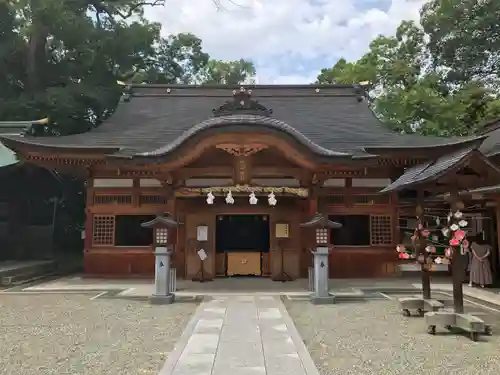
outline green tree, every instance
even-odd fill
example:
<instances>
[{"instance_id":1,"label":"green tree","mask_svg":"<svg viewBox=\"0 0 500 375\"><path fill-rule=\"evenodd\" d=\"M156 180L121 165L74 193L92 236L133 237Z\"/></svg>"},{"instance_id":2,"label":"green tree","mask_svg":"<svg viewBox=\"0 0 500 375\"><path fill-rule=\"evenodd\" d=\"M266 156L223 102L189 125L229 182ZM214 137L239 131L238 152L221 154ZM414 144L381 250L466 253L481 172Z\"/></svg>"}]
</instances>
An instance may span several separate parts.
<instances>
[{"instance_id":1,"label":"green tree","mask_svg":"<svg viewBox=\"0 0 500 375\"><path fill-rule=\"evenodd\" d=\"M370 45L369 51L357 61L349 62L342 59L330 69L323 69L318 76L318 82L357 83L364 81L371 81L370 102L376 115L391 128L396 131L410 133L416 131L424 135L439 135L444 136L472 134L483 121L500 116L498 98L491 86L482 81L474 79L459 82L449 79L449 67L432 64L434 60L433 51L429 48L428 37L423 30L412 22L404 21L398 28L395 35L391 37L379 36Z\"/></svg>"},{"instance_id":2,"label":"green tree","mask_svg":"<svg viewBox=\"0 0 500 375\"><path fill-rule=\"evenodd\" d=\"M177 35L172 35L164 39L161 39L154 55L149 60L147 66L142 69L130 71L123 75L123 80L128 82L139 83L146 82L144 83L183 84L196 83L204 73L209 60L209 55L202 50L202 40L190 33L182 33Z\"/></svg>"},{"instance_id":3,"label":"green tree","mask_svg":"<svg viewBox=\"0 0 500 375\"><path fill-rule=\"evenodd\" d=\"M500 2L496 0L431 0L421 8L421 23L425 32L429 37L429 46L435 66L444 66L448 68L447 77L450 81L461 83L473 79L477 79L498 85L498 80L500 76L500 27L498 23L500 18Z\"/></svg>"},{"instance_id":4,"label":"green tree","mask_svg":"<svg viewBox=\"0 0 500 375\"><path fill-rule=\"evenodd\" d=\"M49 116L50 126L39 135L55 135L85 132L96 126L113 113L121 94L122 88L117 82L180 83L238 83L248 80L256 74L253 64L244 60L227 62L210 60L208 54L202 50L202 41L192 34L183 33L165 38L160 37L160 25L149 22L143 18L144 7L164 5L162 0L12 0L0 2L0 71L8 73L0 75L0 119L16 120L35 119Z\"/></svg>"},{"instance_id":5,"label":"green tree","mask_svg":"<svg viewBox=\"0 0 500 375\"><path fill-rule=\"evenodd\" d=\"M201 80L203 84L229 84L250 83L254 83L256 71L254 64L252 62L243 59L231 61L225 61L210 59L207 64L203 73L202 72Z\"/></svg>"},{"instance_id":6,"label":"green tree","mask_svg":"<svg viewBox=\"0 0 500 375\"><path fill-rule=\"evenodd\" d=\"M154 45L159 39L159 25L148 23L140 18L144 3L137 0L108 1L86 0L14 0L8 3L1 2L6 12L1 12L2 17L8 17L9 23L2 23L2 33L6 38L0 37L0 53L10 53L11 58L7 60L2 70L8 72L8 86L0 104L0 119L33 119L49 116L51 120L51 132L57 134L65 134L85 131L95 126L112 113L119 98L121 89L116 82L121 73L142 67L155 52ZM139 20L131 22L128 17L136 16Z\"/></svg>"}]
</instances>

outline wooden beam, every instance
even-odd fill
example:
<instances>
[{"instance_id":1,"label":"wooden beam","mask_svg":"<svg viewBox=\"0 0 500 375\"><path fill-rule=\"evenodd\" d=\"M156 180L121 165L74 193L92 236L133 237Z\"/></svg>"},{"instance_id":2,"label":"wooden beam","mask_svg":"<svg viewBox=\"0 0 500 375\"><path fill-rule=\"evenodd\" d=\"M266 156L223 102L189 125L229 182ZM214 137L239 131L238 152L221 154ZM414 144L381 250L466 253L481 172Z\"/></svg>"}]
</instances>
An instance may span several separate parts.
<instances>
[{"instance_id":1,"label":"wooden beam","mask_svg":"<svg viewBox=\"0 0 500 375\"><path fill-rule=\"evenodd\" d=\"M232 166L215 166L208 168L202 168L188 167L179 169L175 171L175 174L181 178L188 179L194 177L232 177L234 170Z\"/></svg>"},{"instance_id":2,"label":"wooden beam","mask_svg":"<svg viewBox=\"0 0 500 375\"><path fill-rule=\"evenodd\" d=\"M283 168L279 166L271 167L253 166L252 171L252 177L274 177L278 178L289 177L293 177L299 179L304 178L307 173L307 171L301 168L297 168L285 167Z\"/></svg>"}]
</instances>

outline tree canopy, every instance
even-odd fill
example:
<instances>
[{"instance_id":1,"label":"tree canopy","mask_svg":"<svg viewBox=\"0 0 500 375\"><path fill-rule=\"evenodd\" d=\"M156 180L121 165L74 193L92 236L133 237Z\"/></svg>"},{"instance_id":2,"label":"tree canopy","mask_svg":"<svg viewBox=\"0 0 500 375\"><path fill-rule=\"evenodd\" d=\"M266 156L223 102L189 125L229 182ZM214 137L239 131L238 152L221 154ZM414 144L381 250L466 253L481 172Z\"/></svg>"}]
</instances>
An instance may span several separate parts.
<instances>
[{"instance_id":1,"label":"tree canopy","mask_svg":"<svg viewBox=\"0 0 500 375\"><path fill-rule=\"evenodd\" d=\"M421 8L421 25L407 21L401 23L395 35L390 37L380 36L371 42L369 51L358 60L351 62L341 59L331 68L322 70L316 81L320 83L358 83L366 81L370 82L370 102L375 114L393 130L445 136L473 134L484 122L500 117L499 83L500 75L500 29L497 24L500 17L500 2L496 0L431 0Z\"/></svg>"},{"instance_id":2,"label":"tree canopy","mask_svg":"<svg viewBox=\"0 0 500 375\"><path fill-rule=\"evenodd\" d=\"M49 117L51 124L51 134L69 134L87 131L98 125L114 111L122 91L118 81L141 83L238 83L250 81L255 75L253 62L243 60L229 61L219 61L211 58L202 48L202 41L194 35L187 33L162 37L160 24L148 22L142 15L146 6L163 6L164 0L11 0L0 2L0 71L5 74L0 74L0 120L28 120Z\"/></svg>"}]
</instances>

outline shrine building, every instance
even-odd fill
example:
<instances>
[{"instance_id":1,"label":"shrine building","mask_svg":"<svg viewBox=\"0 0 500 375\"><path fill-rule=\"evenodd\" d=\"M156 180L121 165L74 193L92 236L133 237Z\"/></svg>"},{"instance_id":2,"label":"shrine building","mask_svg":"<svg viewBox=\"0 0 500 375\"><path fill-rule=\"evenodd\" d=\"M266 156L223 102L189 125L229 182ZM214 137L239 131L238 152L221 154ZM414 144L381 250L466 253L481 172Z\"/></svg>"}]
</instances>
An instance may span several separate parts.
<instances>
[{"instance_id":1,"label":"shrine building","mask_svg":"<svg viewBox=\"0 0 500 375\"><path fill-rule=\"evenodd\" d=\"M479 148L487 136L446 138L393 133L374 116L367 103L363 87L354 85L276 85L228 86L156 85L142 84L127 86L115 113L101 125L89 132L70 136L46 137L7 135L0 136L4 145L16 153L19 160L66 173L83 176L86 180L86 217L84 245L84 268L86 274L107 277L152 277L155 269L152 229L140 226L158 215L168 215L179 224L172 260L178 277L193 279L200 269L199 249L203 249L206 255L203 271L207 279L238 275L252 275L276 279L283 272L292 279L307 276L315 234L302 225L320 212L343 227L328 229L325 240L331 248L329 259L330 276L336 278L386 277L395 273L398 261L395 248L401 238L398 228L401 194L393 185L388 194L378 193L395 181L399 184L409 167L446 159L446 167L453 166L465 158L477 158L476 165L488 163Z\"/></svg>"}]
</instances>

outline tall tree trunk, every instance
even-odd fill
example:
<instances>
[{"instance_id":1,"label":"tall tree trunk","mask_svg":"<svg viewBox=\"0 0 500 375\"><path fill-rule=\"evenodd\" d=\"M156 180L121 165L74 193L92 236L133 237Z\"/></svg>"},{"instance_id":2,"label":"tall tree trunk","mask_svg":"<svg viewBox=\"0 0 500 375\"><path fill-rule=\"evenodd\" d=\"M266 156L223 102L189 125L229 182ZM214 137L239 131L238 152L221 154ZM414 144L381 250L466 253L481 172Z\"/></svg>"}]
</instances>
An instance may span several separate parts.
<instances>
[{"instance_id":1,"label":"tall tree trunk","mask_svg":"<svg viewBox=\"0 0 500 375\"><path fill-rule=\"evenodd\" d=\"M48 27L38 18L36 14L33 14L32 27L28 42L27 63L26 65L27 69L27 92L33 95L43 88L41 83L42 75L41 69L45 61L46 50L45 52L47 40L49 33Z\"/></svg>"}]
</instances>

